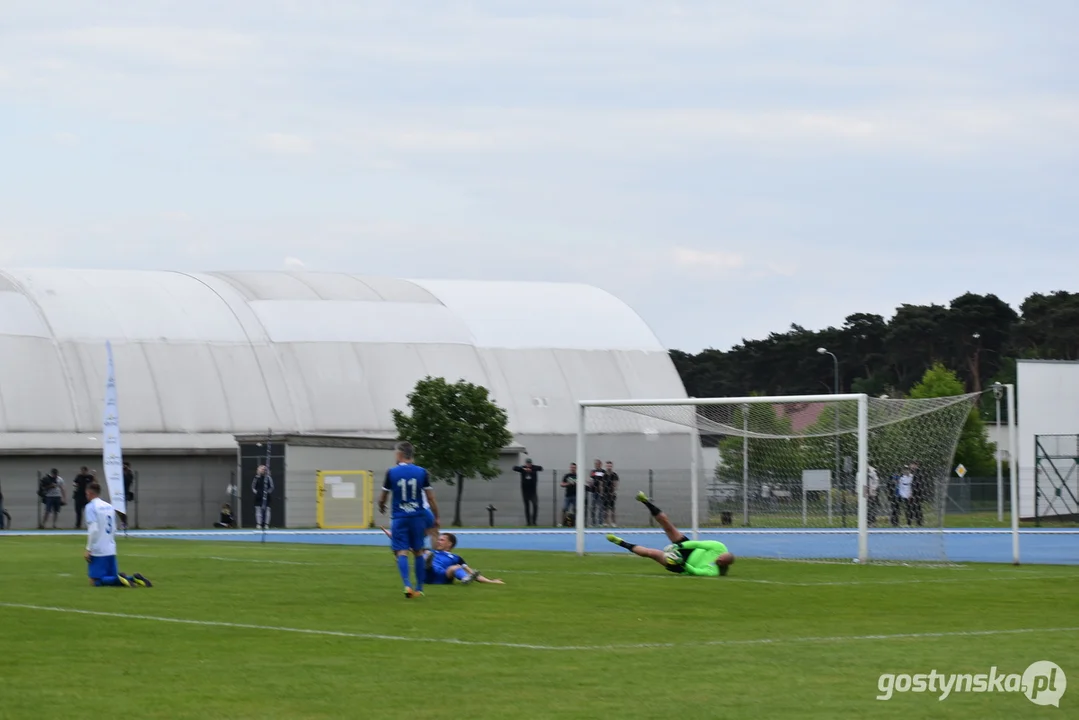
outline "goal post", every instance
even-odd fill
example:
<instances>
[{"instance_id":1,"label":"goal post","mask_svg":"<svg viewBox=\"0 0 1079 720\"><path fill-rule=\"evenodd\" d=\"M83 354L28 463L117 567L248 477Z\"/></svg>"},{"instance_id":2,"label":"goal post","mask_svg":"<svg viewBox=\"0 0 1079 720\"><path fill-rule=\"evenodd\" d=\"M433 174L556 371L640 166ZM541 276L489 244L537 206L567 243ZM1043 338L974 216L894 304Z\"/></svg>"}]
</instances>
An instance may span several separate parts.
<instances>
[{"instance_id":1,"label":"goal post","mask_svg":"<svg viewBox=\"0 0 1079 720\"><path fill-rule=\"evenodd\" d=\"M606 534L587 510L590 500L587 484L592 464L614 458L619 477L618 512L619 526L650 535L647 542L667 542L633 501L639 491L651 495L678 528L691 538L729 536L734 553L740 545L744 555L792 559L839 559L863 561L949 561L944 528L953 463L959 437L980 393L925 399L895 399L851 393L841 394L579 401L576 462L583 481L577 484L576 553L584 555L591 536ZM1018 544L1013 512L1013 556L1017 562Z\"/></svg>"}]
</instances>

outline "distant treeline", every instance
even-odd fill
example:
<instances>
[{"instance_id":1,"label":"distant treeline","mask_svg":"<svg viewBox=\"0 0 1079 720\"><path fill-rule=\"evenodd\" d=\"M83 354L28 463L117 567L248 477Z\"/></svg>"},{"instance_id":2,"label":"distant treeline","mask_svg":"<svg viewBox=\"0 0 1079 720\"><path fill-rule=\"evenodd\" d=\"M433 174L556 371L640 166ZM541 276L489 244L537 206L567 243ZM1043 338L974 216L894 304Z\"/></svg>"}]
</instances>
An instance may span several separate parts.
<instances>
[{"instance_id":1,"label":"distant treeline","mask_svg":"<svg viewBox=\"0 0 1079 720\"><path fill-rule=\"evenodd\" d=\"M996 296L968 293L953 299L948 306L903 304L889 321L876 314L856 313L847 317L842 327L811 331L793 324L790 330L759 340L746 340L727 351L708 349L694 355L673 349L670 353L689 395L696 397L735 397L753 394L817 394L834 392L832 357L817 352L822 346L839 358L840 392L863 392L873 395L904 396L936 361L955 371L970 392L978 392L994 382L1014 382L1016 358L1079 360L1079 293L1060 291L1046 295L1037 293L1026 298L1017 311Z\"/></svg>"}]
</instances>

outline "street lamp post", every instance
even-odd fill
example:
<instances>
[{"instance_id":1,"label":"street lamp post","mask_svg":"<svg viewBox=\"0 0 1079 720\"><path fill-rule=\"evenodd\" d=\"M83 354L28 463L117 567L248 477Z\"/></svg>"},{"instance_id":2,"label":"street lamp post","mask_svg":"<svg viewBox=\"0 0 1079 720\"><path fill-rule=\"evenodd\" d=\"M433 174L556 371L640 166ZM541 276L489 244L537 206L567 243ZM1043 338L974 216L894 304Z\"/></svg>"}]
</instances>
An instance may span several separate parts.
<instances>
[{"instance_id":1,"label":"street lamp post","mask_svg":"<svg viewBox=\"0 0 1079 720\"><path fill-rule=\"evenodd\" d=\"M841 511L843 527L846 527L846 498L844 485L840 480L840 427L839 408L837 403L833 408L833 412L835 420L835 475L836 481L839 486L841 495ZM826 354L832 357L834 365L834 377L833 394L840 394L839 375L839 368L837 356L823 347L819 347L817 352L822 355Z\"/></svg>"}]
</instances>

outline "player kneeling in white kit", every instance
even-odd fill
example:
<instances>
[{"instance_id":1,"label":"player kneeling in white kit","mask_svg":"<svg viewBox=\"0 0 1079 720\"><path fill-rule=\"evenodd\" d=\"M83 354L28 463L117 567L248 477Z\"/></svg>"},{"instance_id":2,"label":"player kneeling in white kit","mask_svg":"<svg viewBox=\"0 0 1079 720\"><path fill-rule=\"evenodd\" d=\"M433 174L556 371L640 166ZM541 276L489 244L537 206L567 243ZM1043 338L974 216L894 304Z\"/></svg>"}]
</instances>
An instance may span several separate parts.
<instances>
[{"instance_id":1,"label":"player kneeling in white kit","mask_svg":"<svg viewBox=\"0 0 1079 720\"><path fill-rule=\"evenodd\" d=\"M88 534L85 558L88 564L88 574L91 586L119 586L132 587L141 586L148 587L152 586L151 582L138 572L133 575L123 575L118 571L115 531L117 526L114 508L99 497L101 488L97 480L87 484L86 491L88 501L84 513Z\"/></svg>"}]
</instances>

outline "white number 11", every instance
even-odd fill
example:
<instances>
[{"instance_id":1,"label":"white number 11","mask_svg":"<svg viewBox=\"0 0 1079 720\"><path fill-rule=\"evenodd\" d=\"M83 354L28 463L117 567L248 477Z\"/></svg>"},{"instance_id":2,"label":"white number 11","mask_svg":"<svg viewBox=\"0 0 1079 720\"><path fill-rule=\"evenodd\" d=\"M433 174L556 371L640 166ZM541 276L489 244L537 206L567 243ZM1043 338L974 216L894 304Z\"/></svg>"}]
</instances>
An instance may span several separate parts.
<instances>
[{"instance_id":1,"label":"white number 11","mask_svg":"<svg viewBox=\"0 0 1079 720\"><path fill-rule=\"evenodd\" d=\"M406 501L411 501L418 498L417 491L417 480L414 478L410 479L399 479L398 484L401 489L402 499ZM405 488L409 488L407 494Z\"/></svg>"}]
</instances>

